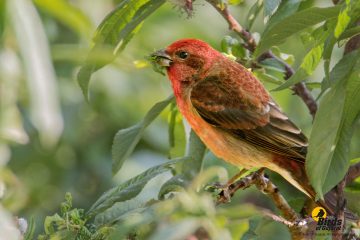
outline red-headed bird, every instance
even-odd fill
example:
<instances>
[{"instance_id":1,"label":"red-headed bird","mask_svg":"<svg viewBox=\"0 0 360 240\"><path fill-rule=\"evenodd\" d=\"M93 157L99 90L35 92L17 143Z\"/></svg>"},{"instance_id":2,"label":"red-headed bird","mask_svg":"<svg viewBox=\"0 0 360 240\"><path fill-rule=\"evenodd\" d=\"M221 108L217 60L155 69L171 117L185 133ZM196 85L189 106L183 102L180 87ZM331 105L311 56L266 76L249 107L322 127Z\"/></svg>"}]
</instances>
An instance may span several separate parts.
<instances>
[{"instance_id":1,"label":"red-headed bird","mask_svg":"<svg viewBox=\"0 0 360 240\"><path fill-rule=\"evenodd\" d=\"M163 50L155 52L152 56L157 64L166 68L176 99L179 110L189 123L191 127L204 143L215 155L230 163L248 169L256 167L264 167L276 172L297 188L313 199L316 193L311 186L305 171L305 161L308 143L306 136L300 130L282 111L272 98L259 80L248 70L240 64L230 59L214 49L205 42L195 39L184 39L175 42Z\"/></svg>"}]
</instances>

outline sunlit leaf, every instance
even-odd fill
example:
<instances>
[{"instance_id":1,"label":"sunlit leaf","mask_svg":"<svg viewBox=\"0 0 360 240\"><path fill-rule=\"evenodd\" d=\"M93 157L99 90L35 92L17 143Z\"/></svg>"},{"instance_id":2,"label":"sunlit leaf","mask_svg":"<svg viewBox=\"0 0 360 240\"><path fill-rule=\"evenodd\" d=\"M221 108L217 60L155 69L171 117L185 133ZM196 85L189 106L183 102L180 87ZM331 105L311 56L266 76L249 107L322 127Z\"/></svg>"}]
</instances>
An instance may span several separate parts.
<instances>
[{"instance_id":1,"label":"sunlit leaf","mask_svg":"<svg viewBox=\"0 0 360 240\"><path fill-rule=\"evenodd\" d=\"M275 24L269 31L265 32L261 39L255 52L255 56L259 55L272 46L280 44L288 38L294 34L299 32L309 27L319 23L328 19L335 18L338 14L340 9L339 5L334 7L322 8L314 7L298 12L290 16L285 18L279 22Z\"/></svg>"},{"instance_id":2,"label":"sunlit leaf","mask_svg":"<svg viewBox=\"0 0 360 240\"><path fill-rule=\"evenodd\" d=\"M130 155L139 141L145 129L173 100L175 97L171 96L166 99L166 100L159 102L152 107L141 122L131 127L124 129L119 130L116 134L114 140L112 148L113 166L112 170L115 175L120 169L123 163Z\"/></svg>"},{"instance_id":3,"label":"sunlit leaf","mask_svg":"<svg viewBox=\"0 0 360 240\"><path fill-rule=\"evenodd\" d=\"M345 1L346 4L344 10L343 8L338 16L337 22L334 33L335 38L339 38L339 36L343 33L350 22L351 19L349 15L350 9L350 1Z\"/></svg>"},{"instance_id":4,"label":"sunlit leaf","mask_svg":"<svg viewBox=\"0 0 360 240\"><path fill-rule=\"evenodd\" d=\"M166 0L124 0L104 19L97 29L94 39L94 45L89 54L88 59L92 59L91 55L95 52L97 48L107 46L113 50L113 57L110 61L106 61L95 63L92 61L86 61L78 73L78 82L86 99L88 100L88 93L89 83L92 73L113 61L118 53L121 52L129 41L136 33L140 29L141 25L146 18L163 4Z\"/></svg>"}]
</instances>

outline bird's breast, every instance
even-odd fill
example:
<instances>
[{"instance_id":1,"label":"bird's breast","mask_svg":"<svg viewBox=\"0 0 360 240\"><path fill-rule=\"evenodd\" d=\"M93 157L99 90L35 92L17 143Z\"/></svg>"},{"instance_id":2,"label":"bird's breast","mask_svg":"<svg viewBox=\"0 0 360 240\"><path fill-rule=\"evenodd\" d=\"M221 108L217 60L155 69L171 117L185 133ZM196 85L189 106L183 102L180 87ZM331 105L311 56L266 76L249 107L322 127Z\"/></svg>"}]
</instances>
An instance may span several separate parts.
<instances>
[{"instance_id":1,"label":"bird's breast","mask_svg":"<svg viewBox=\"0 0 360 240\"><path fill-rule=\"evenodd\" d=\"M261 150L231 135L227 132L217 127L210 124L203 119L192 105L189 99L187 102L177 98L178 106L180 111L191 127L209 149L218 157L232 164L250 169L256 167L265 167L271 160L272 154Z\"/></svg>"}]
</instances>

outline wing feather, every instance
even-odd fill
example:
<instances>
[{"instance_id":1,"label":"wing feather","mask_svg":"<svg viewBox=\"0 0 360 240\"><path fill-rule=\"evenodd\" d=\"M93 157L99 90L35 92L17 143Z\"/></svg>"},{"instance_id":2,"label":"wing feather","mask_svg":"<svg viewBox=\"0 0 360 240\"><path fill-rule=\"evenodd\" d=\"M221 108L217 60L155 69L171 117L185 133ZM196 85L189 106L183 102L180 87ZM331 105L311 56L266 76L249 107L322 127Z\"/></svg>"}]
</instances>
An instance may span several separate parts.
<instances>
[{"instance_id":1,"label":"wing feather","mask_svg":"<svg viewBox=\"0 0 360 240\"><path fill-rule=\"evenodd\" d=\"M205 79L199 80L192 89L190 98L193 105L201 117L210 123L259 148L303 162L305 159L308 141L306 137L296 125L290 121L277 105L270 97L259 81L249 72L241 66L235 66L229 65L214 73ZM227 72L239 72L242 74L224 74ZM227 76L237 76L233 78Z\"/></svg>"}]
</instances>

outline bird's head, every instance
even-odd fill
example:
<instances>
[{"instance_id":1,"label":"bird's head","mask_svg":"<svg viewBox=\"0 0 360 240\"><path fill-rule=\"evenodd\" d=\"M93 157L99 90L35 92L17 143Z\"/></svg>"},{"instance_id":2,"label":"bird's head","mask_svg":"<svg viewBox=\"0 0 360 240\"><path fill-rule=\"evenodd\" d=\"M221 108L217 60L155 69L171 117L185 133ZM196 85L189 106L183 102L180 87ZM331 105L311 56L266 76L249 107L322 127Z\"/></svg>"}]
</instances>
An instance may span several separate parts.
<instances>
[{"instance_id":1,"label":"bird's head","mask_svg":"<svg viewBox=\"0 0 360 240\"><path fill-rule=\"evenodd\" d=\"M184 85L188 86L199 78L204 73L210 68L212 64L214 59L215 59L222 54L215 50L211 46L204 42L200 40L194 39L183 39L175 42L170 45L165 49L157 51L151 55L151 58L156 65L161 68L166 68L169 77L174 87L179 87L180 85Z\"/></svg>"}]
</instances>

